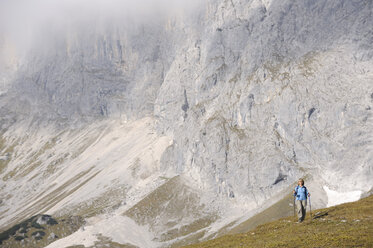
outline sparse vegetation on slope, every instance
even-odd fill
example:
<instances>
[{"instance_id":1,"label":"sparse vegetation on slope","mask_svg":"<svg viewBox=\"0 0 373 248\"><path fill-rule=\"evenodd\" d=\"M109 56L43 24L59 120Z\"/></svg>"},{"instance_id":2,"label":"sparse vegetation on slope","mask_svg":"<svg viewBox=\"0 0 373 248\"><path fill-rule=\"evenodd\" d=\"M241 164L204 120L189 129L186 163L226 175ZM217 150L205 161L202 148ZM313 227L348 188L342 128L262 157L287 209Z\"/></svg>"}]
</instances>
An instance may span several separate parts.
<instances>
[{"instance_id":1,"label":"sparse vegetation on slope","mask_svg":"<svg viewBox=\"0 0 373 248\"><path fill-rule=\"evenodd\" d=\"M329 208L313 211L314 214L312 220L309 215L304 222L300 224L296 223L295 218L291 217L285 218L259 226L255 229L247 233L223 236L223 237L198 244L187 246L188 248L231 247L373 247L373 195L355 202L343 204Z\"/></svg>"}]
</instances>

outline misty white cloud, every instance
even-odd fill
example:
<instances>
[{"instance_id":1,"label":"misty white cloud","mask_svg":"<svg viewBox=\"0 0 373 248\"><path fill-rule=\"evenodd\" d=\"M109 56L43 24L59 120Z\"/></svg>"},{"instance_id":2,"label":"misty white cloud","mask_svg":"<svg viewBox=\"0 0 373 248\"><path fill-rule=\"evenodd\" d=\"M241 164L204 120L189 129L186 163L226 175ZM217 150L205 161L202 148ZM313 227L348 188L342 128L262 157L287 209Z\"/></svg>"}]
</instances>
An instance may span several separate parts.
<instances>
[{"instance_id":1,"label":"misty white cloud","mask_svg":"<svg viewBox=\"0 0 373 248\"><path fill-rule=\"evenodd\" d=\"M0 0L0 46L5 40L15 46L20 53L26 50L34 43L36 38L39 42L44 38L51 36L64 35L68 29L75 28L89 28L103 23L108 24L123 25L129 21L134 22L152 22L159 21L166 18L171 15L177 15L181 13L189 13L193 10L205 0L97 0Z\"/></svg>"}]
</instances>

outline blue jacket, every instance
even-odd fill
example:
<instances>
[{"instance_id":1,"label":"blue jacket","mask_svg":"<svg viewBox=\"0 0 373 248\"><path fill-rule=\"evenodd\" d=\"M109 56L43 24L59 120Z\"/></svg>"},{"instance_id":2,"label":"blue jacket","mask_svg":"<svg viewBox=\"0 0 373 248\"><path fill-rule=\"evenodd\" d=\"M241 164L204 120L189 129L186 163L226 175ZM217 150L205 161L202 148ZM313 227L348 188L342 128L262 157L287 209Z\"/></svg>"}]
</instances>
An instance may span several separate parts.
<instances>
[{"instance_id":1,"label":"blue jacket","mask_svg":"<svg viewBox=\"0 0 373 248\"><path fill-rule=\"evenodd\" d=\"M307 200L308 193L309 193L306 187L305 186L301 187L302 186L298 186L296 187L295 188L295 192L294 196L296 196L296 200Z\"/></svg>"}]
</instances>

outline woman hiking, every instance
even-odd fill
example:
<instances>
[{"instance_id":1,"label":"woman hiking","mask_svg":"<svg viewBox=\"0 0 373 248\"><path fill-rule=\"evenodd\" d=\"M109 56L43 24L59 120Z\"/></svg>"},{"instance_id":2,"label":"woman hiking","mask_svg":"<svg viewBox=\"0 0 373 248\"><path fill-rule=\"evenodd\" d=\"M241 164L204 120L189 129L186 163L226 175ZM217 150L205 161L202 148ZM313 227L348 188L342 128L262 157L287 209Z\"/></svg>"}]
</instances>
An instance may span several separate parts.
<instances>
[{"instance_id":1,"label":"woman hiking","mask_svg":"<svg viewBox=\"0 0 373 248\"><path fill-rule=\"evenodd\" d=\"M304 181L301 177L298 181L298 185L293 191L293 195L296 196L296 203L298 218L298 223L300 223L305 219L307 202L307 197L311 196L307 189L304 185Z\"/></svg>"}]
</instances>

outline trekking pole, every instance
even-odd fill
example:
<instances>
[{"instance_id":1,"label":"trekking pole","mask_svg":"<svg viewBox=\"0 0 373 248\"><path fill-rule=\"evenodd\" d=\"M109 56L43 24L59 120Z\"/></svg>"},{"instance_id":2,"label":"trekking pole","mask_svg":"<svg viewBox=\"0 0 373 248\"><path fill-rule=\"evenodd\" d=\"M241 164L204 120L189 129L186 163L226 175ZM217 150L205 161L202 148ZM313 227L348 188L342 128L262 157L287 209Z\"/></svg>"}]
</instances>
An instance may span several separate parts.
<instances>
[{"instance_id":1,"label":"trekking pole","mask_svg":"<svg viewBox=\"0 0 373 248\"><path fill-rule=\"evenodd\" d=\"M294 217L296 217L295 203L295 196L293 196L293 207L294 213Z\"/></svg>"},{"instance_id":2,"label":"trekking pole","mask_svg":"<svg viewBox=\"0 0 373 248\"><path fill-rule=\"evenodd\" d=\"M309 202L310 210L311 222L312 220L312 213L311 202L311 198L309 195Z\"/></svg>"}]
</instances>

